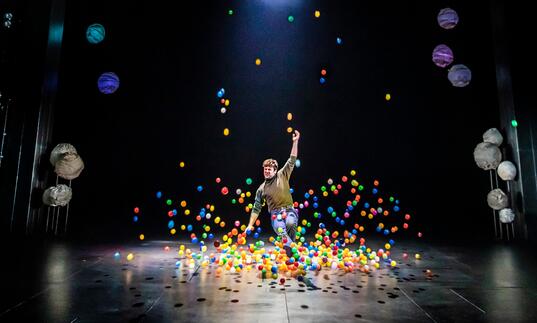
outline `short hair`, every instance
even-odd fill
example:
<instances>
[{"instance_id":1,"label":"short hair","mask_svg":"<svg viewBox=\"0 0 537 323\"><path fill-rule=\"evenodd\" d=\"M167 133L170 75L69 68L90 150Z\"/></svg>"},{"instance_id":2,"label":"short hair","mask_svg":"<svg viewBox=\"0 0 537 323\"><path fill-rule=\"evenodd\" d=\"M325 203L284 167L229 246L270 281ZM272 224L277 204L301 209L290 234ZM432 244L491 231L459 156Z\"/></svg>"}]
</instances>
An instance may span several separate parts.
<instances>
[{"instance_id":1,"label":"short hair","mask_svg":"<svg viewBox=\"0 0 537 323\"><path fill-rule=\"evenodd\" d=\"M278 162L274 159L266 159L263 163L263 167L273 167L276 171L278 168Z\"/></svg>"}]
</instances>

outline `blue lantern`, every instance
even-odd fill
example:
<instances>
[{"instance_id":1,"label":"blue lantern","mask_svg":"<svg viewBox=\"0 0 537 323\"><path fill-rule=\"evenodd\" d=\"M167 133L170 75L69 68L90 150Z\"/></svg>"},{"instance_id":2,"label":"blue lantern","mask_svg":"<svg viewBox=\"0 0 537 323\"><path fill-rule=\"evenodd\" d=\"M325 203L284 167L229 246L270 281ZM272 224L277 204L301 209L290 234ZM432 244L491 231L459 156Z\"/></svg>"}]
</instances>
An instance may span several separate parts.
<instances>
[{"instance_id":1,"label":"blue lantern","mask_svg":"<svg viewBox=\"0 0 537 323\"><path fill-rule=\"evenodd\" d=\"M454 28L458 23L459 19L458 15L456 11L450 8L443 8L439 13L437 17L438 24L443 28L448 30Z\"/></svg>"},{"instance_id":2,"label":"blue lantern","mask_svg":"<svg viewBox=\"0 0 537 323\"><path fill-rule=\"evenodd\" d=\"M99 91L103 93L104 94L110 94L115 92L118 88L120 83L119 78L115 73L111 72L106 72L101 75L98 80L98 85Z\"/></svg>"},{"instance_id":3,"label":"blue lantern","mask_svg":"<svg viewBox=\"0 0 537 323\"><path fill-rule=\"evenodd\" d=\"M451 82L453 86L458 87L464 87L468 85L470 83L471 79L471 72L469 68L462 64L458 64L453 66L449 69L448 76L449 81Z\"/></svg>"},{"instance_id":4,"label":"blue lantern","mask_svg":"<svg viewBox=\"0 0 537 323\"><path fill-rule=\"evenodd\" d=\"M105 28L100 24L95 23L97 24L93 24L88 27L86 33L86 37L89 43L94 44L100 43L104 39L105 35Z\"/></svg>"}]
</instances>

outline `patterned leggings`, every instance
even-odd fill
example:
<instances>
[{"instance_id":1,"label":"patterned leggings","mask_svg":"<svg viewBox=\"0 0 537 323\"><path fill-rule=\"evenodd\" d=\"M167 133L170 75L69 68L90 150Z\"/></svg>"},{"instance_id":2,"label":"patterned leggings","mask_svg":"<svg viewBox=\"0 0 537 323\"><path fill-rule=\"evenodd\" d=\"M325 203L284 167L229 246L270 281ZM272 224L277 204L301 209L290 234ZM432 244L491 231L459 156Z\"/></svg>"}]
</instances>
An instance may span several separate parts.
<instances>
[{"instance_id":1,"label":"patterned leggings","mask_svg":"<svg viewBox=\"0 0 537 323\"><path fill-rule=\"evenodd\" d=\"M291 243L294 242L297 229L298 221L298 211L291 207L289 208L284 208L271 211L271 216L275 214L276 218L271 220L272 226L274 230L282 239L287 238L285 245L290 246Z\"/></svg>"}]
</instances>

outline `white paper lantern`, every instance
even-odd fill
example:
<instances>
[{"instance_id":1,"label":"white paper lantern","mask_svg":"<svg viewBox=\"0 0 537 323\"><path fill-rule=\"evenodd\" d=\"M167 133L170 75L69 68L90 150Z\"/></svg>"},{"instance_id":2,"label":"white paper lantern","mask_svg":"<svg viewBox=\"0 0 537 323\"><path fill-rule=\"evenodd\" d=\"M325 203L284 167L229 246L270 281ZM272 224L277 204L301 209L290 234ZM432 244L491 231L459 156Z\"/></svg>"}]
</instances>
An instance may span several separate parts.
<instances>
[{"instance_id":1,"label":"white paper lantern","mask_svg":"<svg viewBox=\"0 0 537 323\"><path fill-rule=\"evenodd\" d=\"M56 162L55 167L55 171L58 176L65 179L70 180L77 178L81 172L84 168L84 164L82 160L78 154L74 153L67 153L62 155L60 159Z\"/></svg>"},{"instance_id":2,"label":"white paper lantern","mask_svg":"<svg viewBox=\"0 0 537 323\"><path fill-rule=\"evenodd\" d=\"M478 167L479 167L485 170L496 169L500 163L502 158L502 154L500 150L496 145L487 142L483 142L478 144L474 150L474 159Z\"/></svg>"},{"instance_id":3,"label":"white paper lantern","mask_svg":"<svg viewBox=\"0 0 537 323\"><path fill-rule=\"evenodd\" d=\"M501 133L496 128L492 128L488 130L483 134L483 141L486 142L491 143L497 146L500 146L503 142L503 137Z\"/></svg>"},{"instance_id":4,"label":"white paper lantern","mask_svg":"<svg viewBox=\"0 0 537 323\"><path fill-rule=\"evenodd\" d=\"M487 202L490 207L495 210L500 210L505 208L508 207L508 199L507 195L500 189L498 188L489 192L487 196Z\"/></svg>"},{"instance_id":5,"label":"white paper lantern","mask_svg":"<svg viewBox=\"0 0 537 323\"><path fill-rule=\"evenodd\" d=\"M498 174L501 179L506 181L513 180L516 176L517 172L516 167L512 162L508 161L504 161L499 164L499 165L497 169Z\"/></svg>"},{"instance_id":6,"label":"white paper lantern","mask_svg":"<svg viewBox=\"0 0 537 323\"><path fill-rule=\"evenodd\" d=\"M42 199L44 204L51 206L63 206L67 205L70 201L72 197L72 190L69 186L62 184L58 184L60 185L54 186L49 188L44 191Z\"/></svg>"},{"instance_id":7,"label":"white paper lantern","mask_svg":"<svg viewBox=\"0 0 537 323\"><path fill-rule=\"evenodd\" d=\"M57 145L56 145L54 149L52 150L49 161L53 165L51 166L55 166L57 161L60 159L63 154L70 153L77 153L77 151L74 146L68 143L61 143Z\"/></svg>"},{"instance_id":8,"label":"white paper lantern","mask_svg":"<svg viewBox=\"0 0 537 323\"><path fill-rule=\"evenodd\" d=\"M508 208L503 208L505 209L500 210L499 214L499 218L500 222L505 223L510 223L514 221L515 215L514 211L512 209Z\"/></svg>"}]
</instances>

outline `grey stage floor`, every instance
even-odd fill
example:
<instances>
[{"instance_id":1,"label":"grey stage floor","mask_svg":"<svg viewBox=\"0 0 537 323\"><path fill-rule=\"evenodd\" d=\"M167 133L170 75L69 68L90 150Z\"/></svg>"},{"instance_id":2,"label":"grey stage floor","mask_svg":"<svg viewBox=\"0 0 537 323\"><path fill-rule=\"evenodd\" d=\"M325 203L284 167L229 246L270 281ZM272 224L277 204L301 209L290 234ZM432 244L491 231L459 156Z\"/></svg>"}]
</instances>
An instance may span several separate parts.
<instances>
[{"instance_id":1,"label":"grey stage floor","mask_svg":"<svg viewBox=\"0 0 537 323\"><path fill-rule=\"evenodd\" d=\"M530 246L496 243L469 245L425 244L412 241L399 243L393 250L393 258L399 261L395 269L385 267L367 274L359 272L345 274L337 270L325 269L319 272L308 272L303 282L289 277L282 285L279 280L257 278L257 270L216 275L216 264L204 269L198 266L176 268L178 242L146 241L128 245L77 245L64 242L50 242L39 245L17 246L3 245L4 255L2 275L6 287L0 309L0 321L35 322L320 322L537 322L537 285L535 275L537 267L535 253ZM127 252L134 252L136 256L131 262L126 260ZM413 255L418 252L423 255L421 260L414 259ZM408 259L401 259L403 251L410 255ZM116 251L121 251L121 258L113 257ZM171 247L170 251L163 250L166 245ZM215 248L209 244L209 252Z\"/></svg>"}]
</instances>

